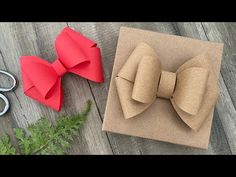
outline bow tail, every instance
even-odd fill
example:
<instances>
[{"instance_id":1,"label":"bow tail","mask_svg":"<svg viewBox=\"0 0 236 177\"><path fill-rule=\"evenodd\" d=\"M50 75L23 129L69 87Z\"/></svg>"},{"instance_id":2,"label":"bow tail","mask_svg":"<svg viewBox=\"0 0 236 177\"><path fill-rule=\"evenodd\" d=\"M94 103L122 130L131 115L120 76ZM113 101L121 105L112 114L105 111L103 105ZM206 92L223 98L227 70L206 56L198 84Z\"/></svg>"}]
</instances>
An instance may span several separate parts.
<instances>
[{"instance_id":1,"label":"bow tail","mask_svg":"<svg viewBox=\"0 0 236 177\"><path fill-rule=\"evenodd\" d=\"M21 71L23 87L25 95L26 95L38 101L39 102L56 110L59 111L61 107L63 98L62 95L61 81L61 77L58 77L58 76L50 64L40 58L33 56L23 56L25 57L21 57L20 63L21 67Z\"/></svg>"},{"instance_id":2,"label":"bow tail","mask_svg":"<svg viewBox=\"0 0 236 177\"><path fill-rule=\"evenodd\" d=\"M209 80L211 81L208 85L204 97L207 98L202 101L201 106L199 110L197 115L191 115L187 113L177 106L174 100L175 99L171 99L171 102L175 110L178 114L179 116L182 120L184 122L192 129L196 131L199 130L208 117L213 111L219 95L218 86L216 81L217 81L213 74L213 73L209 76Z\"/></svg>"},{"instance_id":3,"label":"bow tail","mask_svg":"<svg viewBox=\"0 0 236 177\"><path fill-rule=\"evenodd\" d=\"M63 90L61 84L61 78L58 79L58 80L49 93L48 92L49 98L47 98L47 99L43 97L37 89L32 83L25 73L22 70L23 91L24 90L25 95L32 98L45 105L50 107L55 110L58 111L60 110L63 102Z\"/></svg>"},{"instance_id":4,"label":"bow tail","mask_svg":"<svg viewBox=\"0 0 236 177\"><path fill-rule=\"evenodd\" d=\"M127 119L133 117L145 111L153 102L149 103L143 103L136 101L131 97L133 89L133 83L127 80L120 77L116 77L115 79L116 85L117 90L124 116Z\"/></svg>"}]
</instances>

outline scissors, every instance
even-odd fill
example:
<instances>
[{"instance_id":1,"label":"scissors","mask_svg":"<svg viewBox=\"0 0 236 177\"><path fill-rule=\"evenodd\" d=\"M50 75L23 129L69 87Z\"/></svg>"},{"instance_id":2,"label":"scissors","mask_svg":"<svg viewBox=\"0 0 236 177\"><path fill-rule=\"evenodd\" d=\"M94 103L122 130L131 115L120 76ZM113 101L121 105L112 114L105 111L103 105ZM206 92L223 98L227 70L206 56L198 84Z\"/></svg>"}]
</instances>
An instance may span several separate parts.
<instances>
[{"instance_id":1,"label":"scissors","mask_svg":"<svg viewBox=\"0 0 236 177\"><path fill-rule=\"evenodd\" d=\"M6 92L13 91L14 87L15 88L17 84L16 78L13 75L6 71L0 70L0 74L1 74L5 75L12 79L13 83L11 87L7 88L1 88L0 86L0 98L4 101L5 105L4 109L3 109L1 113L0 111L0 116L4 115L9 109L10 108L10 104L7 98L8 97L5 97L2 93L2 92Z\"/></svg>"}]
</instances>

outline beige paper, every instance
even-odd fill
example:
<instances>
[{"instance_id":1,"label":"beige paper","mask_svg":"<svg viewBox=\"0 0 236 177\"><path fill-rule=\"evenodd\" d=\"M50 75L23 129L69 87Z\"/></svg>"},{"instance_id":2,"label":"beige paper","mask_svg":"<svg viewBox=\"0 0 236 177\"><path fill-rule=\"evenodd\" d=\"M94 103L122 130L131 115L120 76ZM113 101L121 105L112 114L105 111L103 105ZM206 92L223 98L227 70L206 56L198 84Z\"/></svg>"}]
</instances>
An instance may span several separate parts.
<instances>
[{"instance_id":1,"label":"beige paper","mask_svg":"<svg viewBox=\"0 0 236 177\"><path fill-rule=\"evenodd\" d=\"M120 77L120 73L118 73L119 80L124 80L123 85L122 82L117 83L117 89L121 104L122 109L124 113L125 118L131 118L130 116L134 117L146 110L148 104L152 103L156 99L156 95L161 98L171 99L171 103L173 104L176 111L182 120L190 127L194 130L198 130L202 125L215 105L218 95L217 83L211 75L214 75L210 64L210 60L207 54L201 54L185 62L175 73L171 72L161 71L161 64L158 58L154 56L146 56L144 55L149 53L145 51L143 47L141 51L139 49L144 43L139 43L124 65L124 68L121 68L122 73L126 73ZM133 60L134 53L139 53L140 56L143 56L139 62L138 67L125 64ZM135 82L127 80L127 79L131 73L135 75ZM151 49L150 45L147 49ZM128 85L126 82L130 82ZM134 107L138 107L135 110ZM132 92L132 95L129 93ZM129 117L125 116L129 115Z\"/></svg>"},{"instance_id":2,"label":"beige paper","mask_svg":"<svg viewBox=\"0 0 236 177\"><path fill-rule=\"evenodd\" d=\"M159 60L156 59L151 56L144 56L141 60L138 67L136 75L133 89L132 94L132 99L133 99L142 103L148 103L153 102L156 97L156 93L158 88L158 83L161 72L160 67L161 67L160 64ZM129 68L126 69L130 70Z\"/></svg>"},{"instance_id":3,"label":"beige paper","mask_svg":"<svg viewBox=\"0 0 236 177\"><path fill-rule=\"evenodd\" d=\"M207 148L209 138L212 119L212 115L213 109L201 128L196 133L192 130L181 120L171 104L170 101L163 99L156 99L147 109L142 113L131 119L125 119L120 103L116 88L119 84L115 85L119 79L115 79L115 78L120 70L126 62L128 58L140 42L144 42L151 46L157 54L162 66L166 71L175 72L181 70L180 66L188 60L202 53L207 53L210 59L212 66L214 69L212 77L218 77L223 46L222 44L215 43L176 36L129 28L121 28L114 65L108 97L103 126L103 130L136 136L159 140L201 148ZM132 61L135 65L131 65L137 68L142 57L134 56L136 59ZM127 78L127 86L130 81L135 81L135 73L130 72L133 77ZM150 56L154 56L153 51L149 49ZM125 76L124 72L121 72L120 76ZM130 99L125 97L122 99ZM129 93L132 94L132 89ZM149 48L144 45L144 47ZM192 119L187 120L191 121Z\"/></svg>"},{"instance_id":4,"label":"beige paper","mask_svg":"<svg viewBox=\"0 0 236 177\"><path fill-rule=\"evenodd\" d=\"M161 78L160 76L159 83L157 93L157 97L162 98L167 98L167 99L171 98L174 92L176 83L176 73L164 71L161 72Z\"/></svg>"}]
</instances>

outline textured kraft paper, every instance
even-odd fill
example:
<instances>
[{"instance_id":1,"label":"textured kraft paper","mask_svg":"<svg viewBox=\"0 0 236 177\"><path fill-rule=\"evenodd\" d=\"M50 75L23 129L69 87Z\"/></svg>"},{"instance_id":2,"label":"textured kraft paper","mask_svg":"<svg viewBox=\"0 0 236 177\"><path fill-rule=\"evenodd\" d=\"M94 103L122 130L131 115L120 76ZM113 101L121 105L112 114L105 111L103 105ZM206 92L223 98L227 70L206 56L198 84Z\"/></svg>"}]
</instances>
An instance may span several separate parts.
<instances>
[{"instance_id":1,"label":"textured kraft paper","mask_svg":"<svg viewBox=\"0 0 236 177\"><path fill-rule=\"evenodd\" d=\"M155 101L156 97L166 98L170 100L175 110L183 121L194 130L198 130L202 125L210 113L216 102L218 97L218 84L211 66L211 62L210 59L206 53L198 55L187 61L179 67L176 73L164 71L161 68L161 63L157 57L151 51L155 51L146 43L143 42L138 44L119 72L117 77L115 78L117 90L124 116L127 119L134 117L144 111Z\"/></svg>"},{"instance_id":2,"label":"textured kraft paper","mask_svg":"<svg viewBox=\"0 0 236 177\"><path fill-rule=\"evenodd\" d=\"M133 118L125 119L121 108L121 104L118 96L115 79L123 66L133 51L139 43L144 42L152 47L160 60L162 68L166 71L174 73L183 63L200 54L206 53L210 59L214 74L217 80L218 78L223 48L223 44L204 41L194 39L148 31L124 27L121 27L120 32L114 64L109 91L102 130L117 133L140 137L157 140L178 144L205 149L208 148L210 134L213 115L213 109L199 130L195 131L190 128L181 120L171 104L169 100L159 98L154 100L152 104L143 112ZM143 98L148 100L151 98Z\"/></svg>"},{"instance_id":3,"label":"textured kraft paper","mask_svg":"<svg viewBox=\"0 0 236 177\"><path fill-rule=\"evenodd\" d=\"M161 71L161 64L157 57L147 56L147 52L143 55L139 49L152 49L147 43L139 43L134 51L121 69L116 78L117 91L123 112L126 119L132 118L146 110L156 98L156 96L170 100L175 110L183 121L194 130L198 130L202 125L210 113L216 102L218 97L218 87L217 80L214 76L212 68L210 64L210 60L206 54L201 54L189 60L179 67L176 73L171 72ZM131 80L130 78L135 78L135 80ZM132 76L136 74L136 78ZM139 53L139 55L135 54Z\"/></svg>"}]
</instances>

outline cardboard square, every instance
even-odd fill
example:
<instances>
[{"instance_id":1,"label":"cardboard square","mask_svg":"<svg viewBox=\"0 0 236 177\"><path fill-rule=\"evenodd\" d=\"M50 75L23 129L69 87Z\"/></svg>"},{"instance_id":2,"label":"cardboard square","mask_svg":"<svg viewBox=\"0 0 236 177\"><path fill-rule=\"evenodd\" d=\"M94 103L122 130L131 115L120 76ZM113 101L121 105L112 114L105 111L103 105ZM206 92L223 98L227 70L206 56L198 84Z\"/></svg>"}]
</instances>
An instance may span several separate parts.
<instances>
[{"instance_id":1,"label":"cardboard square","mask_svg":"<svg viewBox=\"0 0 236 177\"><path fill-rule=\"evenodd\" d=\"M212 66L217 79L219 75L223 50L223 44L212 42L199 40L178 36L143 30L125 27L121 27L117 47L113 69L110 85L102 130L105 131L122 134L134 136L163 141L183 145L199 148L206 149L208 148L214 109L213 109L208 117L199 130L195 131L190 128L181 120L171 104L169 100L158 98L156 100L148 109L134 118L126 119L124 117L118 96L115 82L115 78L126 61L135 48L140 42L144 42L151 46L155 50L158 55L164 70L174 72L186 61L202 53L207 53L212 63Z\"/></svg>"}]
</instances>

